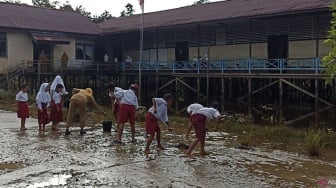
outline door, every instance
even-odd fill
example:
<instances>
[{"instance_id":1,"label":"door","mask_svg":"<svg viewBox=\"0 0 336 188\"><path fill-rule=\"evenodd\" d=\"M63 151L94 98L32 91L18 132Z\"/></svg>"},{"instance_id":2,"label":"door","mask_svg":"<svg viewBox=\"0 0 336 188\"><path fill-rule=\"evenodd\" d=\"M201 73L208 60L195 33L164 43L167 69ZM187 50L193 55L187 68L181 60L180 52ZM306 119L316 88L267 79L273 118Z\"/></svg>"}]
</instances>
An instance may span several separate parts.
<instances>
[{"instance_id":1,"label":"door","mask_svg":"<svg viewBox=\"0 0 336 188\"><path fill-rule=\"evenodd\" d=\"M189 49L188 42L186 41L184 42L177 42L175 45L175 58L176 62L181 62L190 60L189 59Z\"/></svg>"},{"instance_id":2,"label":"door","mask_svg":"<svg viewBox=\"0 0 336 188\"><path fill-rule=\"evenodd\" d=\"M288 58L288 35L272 35L268 36L268 59L284 59Z\"/></svg>"},{"instance_id":3,"label":"door","mask_svg":"<svg viewBox=\"0 0 336 188\"><path fill-rule=\"evenodd\" d=\"M280 61L278 61L278 59L282 59L286 60L288 57L288 35L284 34L286 35L272 35L268 36L268 55L269 63L268 68L271 69L275 69L276 72L278 72L279 65ZM286 62L285 60L283 65L285 69L287 65L287 61ZM286 70L281 70L283 74Z\"/></svg>"}]
</instances>

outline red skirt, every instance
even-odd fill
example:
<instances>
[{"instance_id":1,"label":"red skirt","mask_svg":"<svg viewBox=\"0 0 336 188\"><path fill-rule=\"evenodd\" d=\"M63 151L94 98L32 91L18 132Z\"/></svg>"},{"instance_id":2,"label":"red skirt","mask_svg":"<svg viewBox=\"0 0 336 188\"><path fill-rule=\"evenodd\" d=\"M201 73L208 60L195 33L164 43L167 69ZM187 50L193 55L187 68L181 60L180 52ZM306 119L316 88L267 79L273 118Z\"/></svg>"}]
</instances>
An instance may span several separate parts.
<instances>
[{"instance_id":1,"label":"red skirt","mask_svg":"<svg viewBox=\"0 0 336 188\"><path fill-rule=\"evenodd\" d=\"M42 107L42 111L38 110L38 123L40 124L44 124L44 125L49 123L50 122L48 113L47 108L45 104L43 104Z\"/></svg>"},{"instance_id":2,"label":"red skirt","mask_svg":"<svg viewBox=\"0 0 336 188\"><path fill-rule=\"evenodd\" d=\"M155 133L159 133L161 132L160 129L158 121L155 117L154 115L149 112L148 112L145 118L146 133L151 135L155 135Z\"/></svg>"},{"instance_id":3,"label":"red skirt","mask_svg":"<svg viewBox=\"0 0 336 188\"><path fill-rule=\"evenodd\" d=\"M52 103L51 108L50 116L50 120L55 123L63 122L62 104L60 103L58 104ZM58 105L59 110L58 112L57 107Z\"/></svg>"},{"instance_id":4,"label":"red skirt","mask_svg":"<svg viewBox=\"0 0 336 188\"><path fill-rule=\"evenodd\" d=\"M203 115L199 114L195 114L191 116L191 122L194 127L196 135L196 138L203 139L205 139L206 135L206 117Z\"/></svg>"},{"instance_id":5,"label":"red skirt","mask_svg":"<svg viewBox=\"0 0 336 188\"><path fill-rule=\"evenodd\" d=\"M18 106L17 117L20 118L29 118L29 107L27 102L18 102Z\"/></svg>"},{"instance_id":6,"label":"red skirt","mask_svg":"<svg viewBox=\"0 0 336 188\"><path fill-rule=\"evenodd\" d=\"M118 123L126 123L128 120L130 124L133 125L135 124L135 115L136 111L135 106L126 104L121 104L120 107L118 114Z\"/></svg>"}]
</instances>

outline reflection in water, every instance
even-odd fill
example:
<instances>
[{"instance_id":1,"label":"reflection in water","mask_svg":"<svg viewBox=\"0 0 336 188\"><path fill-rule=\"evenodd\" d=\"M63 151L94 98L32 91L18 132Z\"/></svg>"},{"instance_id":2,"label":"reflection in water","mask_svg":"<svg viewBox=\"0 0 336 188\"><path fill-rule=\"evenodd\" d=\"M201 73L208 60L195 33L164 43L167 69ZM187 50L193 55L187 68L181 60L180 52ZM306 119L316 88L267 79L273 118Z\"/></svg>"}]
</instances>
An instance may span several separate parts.
<instances>
[{"instance_id":1,"label":"reflection in water","mask_svg":"<svg viewBox=\"0 0 336 188\"><path fill-rule=\"evenodd\" d=\"M11 162L7 163L8 162L4 163L0 163L0 170L14 170L20 168L24 167L23 166L22 162Z\"/></svg>"},{"instance_id":2,"label":"reflection in water","mask_svg":"<svg viewBox=\"0 0 336 188\"><path fill-rule=\"evenodd\" d=\"M71 178L71 175L54 175L53 177L46 181L38 183L35 183L31 185L27 186L27 188L36 188L52 186L61 185L66 185L67 183L67 179Z\"/></svg>"},{"instance_id":3,"label":"reflection in water","mask_svg":"<svg viewBox=\"0 0 336 188\"><path fill-rule=\"evenodd\" d=\"M72 129L72 135L66 137L62 134L52 132L48 132L42 135L38 135L37 121L32 119L27 124L28 130L22 135L17 133L17 122L0 124L0 142L1 148L0 157L0 187L66 187L90 187L94 186L119 187L255 187L276 187L280 185L284 187L313 187L320 173L308 178L306 166L302 164L316 164L312 170L319 169L324 171L324 176L336 176L336 168L334 164L309 158L302 154L281 151L256 148L255 150L241 150L234 147L237 137L226 133L218 132L208 132L205 149L209 154L205 156L200 156L191 161L179 157L186 149L175 147L184 144L190 144L191 140L184 140L182 136L162 131L162 143L167 150L156 150L156 143L153 141L149 160L143 153L146 141L143 135L144 131L139 125L136 130L137 143L132 143L128 125L123 135L123 145L112 144L116 135L115 131L109 134L103 133L102 128L98 127L88 130L87 135L81 136L76 128ZM298 173L292 174L291 177L295 176L306 177L299 180L286 179L281 175L288 173L288 167ZM12 164L11 169L6 171L1 165L8 161L21 161L19 166ZM0 114L0 119L16 119L16 113ZM197 147L194 152L199 152Z\"/></svg>"}]
</instances>

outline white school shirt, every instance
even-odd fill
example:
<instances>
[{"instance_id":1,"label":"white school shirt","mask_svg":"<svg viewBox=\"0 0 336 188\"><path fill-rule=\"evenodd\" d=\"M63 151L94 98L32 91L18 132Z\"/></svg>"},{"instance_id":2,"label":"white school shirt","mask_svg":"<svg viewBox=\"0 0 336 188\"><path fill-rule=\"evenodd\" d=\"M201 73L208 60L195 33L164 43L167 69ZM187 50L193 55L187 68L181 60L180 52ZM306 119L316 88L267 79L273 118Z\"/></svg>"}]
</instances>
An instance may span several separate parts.
<instances>
[{"instance_id":1,"label":"white school shirt","mask_svg":"<svg viewBox=\"0 0 336 188\"><path fill-rule=\"evenodd\" d=\"M207 120L207 121L216 119L217 118L220 116L221 116L221 115L218 110L214 109L216 108L211 108L206 107L202 108L192 113L193 114L201 114L205 116L206 116Z\"/></svg>"},{"instance_id":2,"label":"white school shirt","mask_svg":"<svg viewBox=\"0 0 336 188\"><path fill-rule=\"evenodd\" d=\"M109 94L109 98L110 96L111 98L115 96L115 92L116 93L123 90L123 89L119 87L115 87L114 90L114 92L109 92L108 96Z\"/></svg>"},{"instance_id":3,"label":"white school shirt","mask_svg":"<svg viewBox=\"0 0 336 188\"><path fill-rule=\"evenodd\" d=\"M203 105L196 103L194 103L192 104L187 107L187 112L190 113L190 112L194 112L202 108L204 108Z\"/></svg>"},{"instance_id":4,"label":"white school shirt","mask_svg":"<svg viewBox=\"0 0 336 188\"><path fill-rule=\"evenodd\" d=\"M120 104L124 104L131 105L135 106L136 109L138 109L138 101L137 97L134 92L134 91L130 89L128 90L122 90L114 93L115 98L119 100L117 101L120 101Z\"/></svg>"},{"instance_id":5,"label":"white school shirt","mask_svg":"<svg viewBox=\"0 0 336 188\"><path fill-rule=\"evenodd\" d=\"M61 102L61 95L62 97L61 93L55 92L53 95L53 100L55 103L56 104L62 103Z\"/></svg>"},{"instance_id":6,"label":"white school shirt","mask_svg":"<svg viewBox=\"0 0 336 188\"><path fill-rule=\"evenodd\" d=\"M23 102L27 102L28 101L28 97L27 93L24 92L20 90L16 95L16 101Z\"/></svg>"},{"instance_id":7,"label":"white school shirt","mask_svg":"<svg viewBox=\"0 0 336 188\"><path fill-rule=\"evenodd\" d=\"M155 114L154 111L154 106L153 106L147 111L149 112L153 115L154 115L155 118L162 121L164 123L166 123L168 121L167 108L167 102L162 98L153 98L154 101L155 99L156 107L157 107L156 110L157 110Z\"/></svg>"},{"instance_id":8,"label":"white school shirt","mask_svg":"<svg viewBox=\"0 0 336 188\"><path fill-rule=\"evenodd\" d=\"M104 56L104 62L108 62L109 58L109 57L106 53Z\"/></svg>"}]
</instances>

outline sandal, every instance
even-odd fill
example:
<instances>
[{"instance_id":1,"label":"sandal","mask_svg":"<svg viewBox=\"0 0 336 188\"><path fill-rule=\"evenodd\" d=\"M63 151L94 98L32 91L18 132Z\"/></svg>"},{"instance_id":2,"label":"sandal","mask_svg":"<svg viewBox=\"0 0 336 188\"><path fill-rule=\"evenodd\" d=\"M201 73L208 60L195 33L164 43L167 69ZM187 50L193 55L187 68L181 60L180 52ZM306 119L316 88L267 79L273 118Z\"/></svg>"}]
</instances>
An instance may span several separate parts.
<instances>
[{"instance_id":1,"label":"sandal","mask_svg":"<svg viewBox=\"0 0 336 188\"><path fill-rule=\"evenodd\" d=\"M191 154L184 154L179 156L180 157L186 158L195 159L195 157Z\"/></svg>"}]
</instances>

